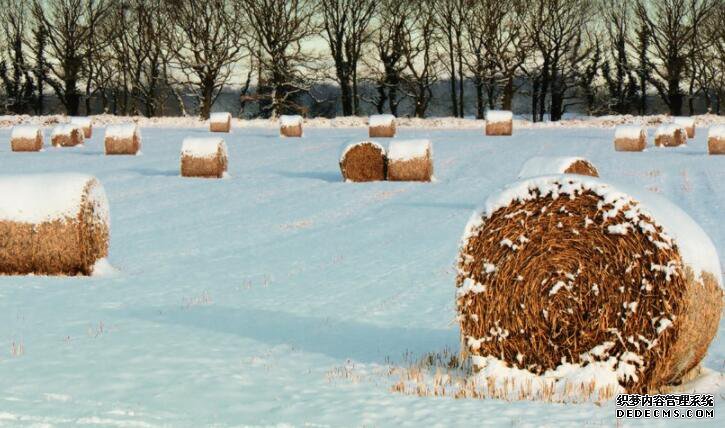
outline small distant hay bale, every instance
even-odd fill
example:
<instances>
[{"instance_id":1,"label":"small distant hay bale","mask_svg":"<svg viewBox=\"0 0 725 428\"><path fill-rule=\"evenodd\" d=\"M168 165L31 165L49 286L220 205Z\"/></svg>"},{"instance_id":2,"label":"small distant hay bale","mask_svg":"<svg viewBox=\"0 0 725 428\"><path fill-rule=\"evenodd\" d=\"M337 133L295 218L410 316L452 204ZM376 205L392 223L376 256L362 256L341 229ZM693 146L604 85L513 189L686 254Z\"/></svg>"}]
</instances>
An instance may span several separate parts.
<instances>
[{"instance_id":1,"label":"small distant hay bale","mask_svg":"<svg viewBox=\"0 0 725 428\"><path fill-rule=\"evenodd\" d=\"M513 113L510 111L505 111L489 110L486 115L486 126L485 133L489 136L508 136L512 135L513 125Z\"/></svg>"},{"instance_id":2,"label":"small distant hay bale","mask_svg":"<svg viewBox=\"0 0 725 428\"><path fill-rule=\"evenodd\" d=\"M83 144L84 140L84 134L82 129L78 125L70 124L61 124L54 127L51 136L52 145L55 147L74 147Z\"/></svg>"},{"instance_id":3,"label":"small distant hay bale","mask_svg":"<svg viewBox=\"0 0 725 428\"><path fill-rule=\"evenodd\" d=\"M695 119L692 117L685 117L679 116L672 118L672 123L679 125L685 128L687 134L687 138L691 139L695 137Z\"/></svg>"},{"instance_id":4,"label":"small distant hay bale","mask_svg":"<svg viewBox=\"0 0 725 428\"><path fill-rule=\"evenodd\" d=\"M645 128L639 125L624 125L622 126L618 126L615 131L615 138L614 143L616 151L643 151L647 145L647 132Z\"/></svg>"},{"instance_id":5,"label":"small distant hay bale","mask_svg":"<svg viewBox=\"0 0 725 428\"><path fill-rule=\"evenodd\" d=\"M210 132L218 132L229 133L231 130L231 121L232 117L230 113L226 112L220 112L216 113L212 113L210 116Z\"/></svg>"},{"instance_id":6,"label":"small distant hay bale","mask_svg":"<svg viewBox=\"0 0 725 428\"><path fill-rule=\"evenodd\" d=\"M687 131L681 125L675 124L662 124L655 130L655 145L658 147L675 147L687 144Z\"/></svg>"},{"instance_id":7,"label":"small distant hay bale","mask_svg":"<svg viewBox=\"0 0 725 428\"><path fill-rule=\"evenodd\" d=\"M139 127L135 124L124 124L120 125L107 126L104 141L106 155L136 155L140 151L141 145L141 133Z\"/></svg>"},{"instance_id":8,"label":"small distant hay bale","mask_svg":"<svg viewBox=\"0 0 725 428\"><path fill-rule=\"evenodd\" d=\"M719 258L713 243L701 228L683 211L668 201L648 192L615 187L592 177L560 175L526 179L512 185L487 200L482 211L474 214L466 227L459 252L456 300L464 355L470 355L478 369L486 368L486 359L495 358L510 368L525 370L539 377L548 371L576 369L593 376L587 364L598 364L607 369L625 391L637 393L653 391L664 385L676 383L701 361L718 329L723 303Z\"/></svg>"},{"instance_id":9,"label":"small distant hay bale","mask_svg":"<svg viewBox=\"0 0 725 428\"><path fill-rule=\"evenodd\" d=\"M17 152L29 152L42 150L44 144L44 140L42 130L37 126L32 126L26 125L24 126L18 126L14 127L11 133L11 150Z\"/></svg>"},{"instance_id":10,"label":"small distant hay bale","mask_svg":"<svg viewBox=\"0 0 725 428\"><path fill-rule=\"evenodd\" d=\"M283 137L303 137L303 120L302 116L296 115L281 115L280 118L280 135Z\"/></svg>"},{"instance_id":11,"label":"small distant hay bale","mask_svg":"<svg viewBox=\"0 0 725 428\"><path fill-rule=\"evenodd\" d=\"M708 134L708 150L709 154L725 154L725 125L714 125L709 128Z\"/></svg>"},{"instance_id":12,"label":"small distant hay bale","mask_svg":"<svg viewBox=\"0 0 725 428\"><path fill-rule=\"evenodd\" d=\"M71 124L78 125L83 130L84 136L87 139L92 137L92 132L93 128L92 123L92 119L89 117L71 117L70 122Z\"/></svg>"},{"instance_id":13,"label":"small distant hay bale","mask_svg":"<svg viewBox=\"0 0 725 428\"><path fill-rule=\"evenodd\" d=\"M561 174L572 174L585 175L595 177L599 177L598 171L594 165L586 159L581 157L534 157L525 162L519 174L518 178L525 178L548 175Z\"/></svg>"},{"instance_id":14,"label":"small distant hay bale","mask_svg":"<svg viewBox=\"0 0 725 428\"><path fill-rule=\"evenodd\" d=\"M432 145L429 140L410 140L408 141L394 141L390 143L388 152L387 175L387 179L393 181L421 181L428 182L432 180L433 172Z\"/></svg>"},{"instance_id":15,"label":"small distant hay bale","mask_svg":"<svg viewBox=\"0 0 725 428\"><path fill-rule=\"evenodd\" d=\"M395 137L396 131L395 116L388 114L382 115L371 115L369 119L369 138L390 138Z\"/></svg>"},{"instance_id":16,"label":"small distant hay bale","mask_svg":"<svg viewBox=\"0 0 725 428\"><path fill-rule=\"evenodd\" d=\"M348 145L341 155L340 162L340 167L343 178L347 181L356 182L381 181L386 179L386 167L387 159L385 149L380 145L371 141L364 141Z\"/></svg>"},{"instance_id":17,"label":"small distant hay bale","mask_svg":"<svg viewBox=\"0 0 725 428\"><path fill-rule=\"evenodd\" d=\"M223 139L219 138L187 138L183 141L181 153L181 176L186 177L217 178L223 178L228 168L228 161L226 145Z\"/></svg>"},{"instance_id":18,"label":"small distant hay bale","mask_svg":"<svg viewBox=\"0 0 725 428\"><path fill-rule=\"evenodd\" d=\"M108 255L109 237L109 216L108 203L103 187L94 177L80 174L49 174L42 175L7 176L0 178L0 237L0 273L8 275L38 274L43 275L91 275L96 262Z\"/></svg>"}]
</instances>

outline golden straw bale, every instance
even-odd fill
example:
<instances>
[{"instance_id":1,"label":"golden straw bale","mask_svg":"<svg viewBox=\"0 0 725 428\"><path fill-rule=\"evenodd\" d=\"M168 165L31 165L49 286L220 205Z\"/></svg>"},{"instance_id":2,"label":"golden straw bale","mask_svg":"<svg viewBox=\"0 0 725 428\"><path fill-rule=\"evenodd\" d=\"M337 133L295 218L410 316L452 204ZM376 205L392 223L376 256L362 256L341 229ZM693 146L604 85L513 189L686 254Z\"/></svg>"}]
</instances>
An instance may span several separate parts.
<instances>
[{"instance_id":1,"label":"golden straw bale","mask_svg":"<svg viewBox=\"0 0 725 428\"><path fill-rule=\"evenodd\" d=\"M597 169L591 162L586 159L579 157L534 157L525 162L519 174L518 178L524 178L556 174L576 174L597 177L599 176Z\"/></svg>"},{"instance_id":2,"label":"golden straw bale","mask_svg":"<svg viewBox=\"0 0 725 428\"><path fill-rule=\"evenodd\" d=\"M645 128L639 125L624 125L616 127L614 145L616 151L642 151L646 148L647 142L647 133Z\"/></svg>"},{"instance_id":3,"label":"golden straw bale","mask_svg":"<svg viewBox=\"0 0 725 428\"><path fill-rule=\"evenodd\" d=\"M119 125L107 126L104 141L106 155L136 155L140 151L141 145L141 133L139 127L135 124L125 124Z\"/></svg>"},{"instance_id":4,"label":"golden straw bale","mask_svg":"<svg viewBox=\"0 0 725 428\"><path fill-rule=\"evenodd\" d=\"M464 354L474 355L474 362L491 357L501 360L508 366L540 375L565 363L581 367L594 362L615 362L618 383L629 393L653 392L662 386L678 382L701 361L718 329L723 302L719 257L711 240L689 216L669 202L649 192L617 188L590 177L561 175L527 179L514 184L487 200L483 211L474 215L466 228L459 253L456 300Z\"/></svg>"},{"instance_id":5,"label":"golden straw bale","mask_svg":"<svg viewBox=\"0 0 725 428\"><path fill-rule=\"evenodd\" d=\"M371 115L369 119L369 138L390 138L395 137L396 133L395 116L391 115Z\"/></svg>"},{"instance_id":6,"label":"golden straw bale","mask_svg":"<svg viewBox=\"0 0 725 428\"><path fill-rule=\"evenodd\" d=\"M188 138L183 141L181 155L181 176L186 177L217 178L223 178L228 168L228 160L226 146L224 140L220 138Z\"/></svg>"},{"instance_id":7,"label":"golden straw bale","mask_svg":"<svg viewBox=\"0 0 725 428\"><path fill-rule=\"evenodd\" d=\"M83 144L84 140L84 135L83 131L79 126L71 124L63 124L55 127L52 132L51 137L52 145L55 147L71 147Z\"/></svg>"},{"instance_id":8,"label":"golden straw bale","mask_svg":"<svg viewBox=\"0 0 725 428\"><path fill-rule=\"evenodd\" d=\"M709 129L708 136L708 150L709 154L725 154L725 125L714 125Z\"/></svg>"},{"instance_id":9,"label":"golden straw bale","mask_svg":"<svg viewBox=\"0 0 725 428\"><path fill-rule=\"evenodd\" d=\"M11 150L16 152L37 151L42 150L44 143L43 133L39 127L35 126L17 126L13 128L11 135Z\"/></svg>"},{"instance_id":10,"label":"golden straw bale","mask_svg":"<svg viewBox=\"0 0 725 428\"><path fill-rule=\"evenodd\" d=\"M429 140L412 140L408 141L395 141L391 142L388 150L387 179L391 181L422 181L427 182L432 180L433 172L432 145Z\"/></svg>"},{"instance_id":11,"label":"golden straw bale","mask_svg":"<svg viewBox=\"0 0 725 428\"><path fill-rule=\"evenodd\" d=\"M503 111L489 110L486 115L486 125L485 132L487 136L508 136L512 135L513 125L513 113L510 111Z\"/></svg>"},{"instance_id":12,"label":"golden straw bale","mask_svg":"<svg viewBox=\"0 0 725 428\"><path fill-rule=\"evenodd\" d=\"M675 147L683 145L687 143L687 131L682 126L675 124L663 124L656 129L655 136L655 145L658 147Z\"/></svg>"},{"instance_id":13,"label":"golden straw bale","mask_svg":"<svg viewBox=\"0 0 725 428\"><path fill-rule=\"evenodd\" d=\"M387 158L384 148L375 142L367 141L361 142L349 145L344 151L340 160L340 167L343 178L347 181L357 182L380 181L386 179L386 166Z\"/></svg>"},{"instance_id":14,"label":"golden straw bale","mask_svg":"<svg viewBox=\"0 0 725 428\"><path fill-rule=\"evenodd\" d=\"M216 132L229 133L231 130L231 121L232 117L230 113L226 112L220 112L218 113L212 113L210 116L210 132Z\"/></svg>"},{"instance_id":15,"label":"golden straw bale","mask_svg":"<svg viewBox=\"0 0 725 428\"><path fill-rule=\"evenodd\" d=\"M685 128L687 134L687 138L691 139L695 137L695 119L692 117L683 117L672 117L672 123L679 125Z\"/></svg>"},{"instance_id":16,"label":"golden straw bale","mask_svg":"<svg viewBox=\"0 0 725 428\"><path fill-rule=\"evenodd\" d=\"M92 132L93 128L92 123L92 119L89 117L72 117L69 123L79 126L83 130L84 136L87 139L92 137Z\"/></svg>"},{"instance_id":17,"label":"golden straw bale","mask_svg":"<svg viewBox=\"0 0 725 428\"><path fill-rule=\"evenodd\" d=\"M303 121L302 117L298 115L289 116L285 115L280 116L280 135L284 137L303 137L303 126L302 128Z\"/></svg>"},{"instance_id":18,"label":"golden straw bale","mask_svg":"<svg viewBox=\"0 0 725 428\"><path fill-rule=\"evenodd\" d=\"M0 273L9 275L28 274L55 275L90 275L96 262L108 255L109 237L108 203L103 188L95 178L78 174L55 174L8 177L0 178L0 213Z\"/></svg>"}]
</instances>

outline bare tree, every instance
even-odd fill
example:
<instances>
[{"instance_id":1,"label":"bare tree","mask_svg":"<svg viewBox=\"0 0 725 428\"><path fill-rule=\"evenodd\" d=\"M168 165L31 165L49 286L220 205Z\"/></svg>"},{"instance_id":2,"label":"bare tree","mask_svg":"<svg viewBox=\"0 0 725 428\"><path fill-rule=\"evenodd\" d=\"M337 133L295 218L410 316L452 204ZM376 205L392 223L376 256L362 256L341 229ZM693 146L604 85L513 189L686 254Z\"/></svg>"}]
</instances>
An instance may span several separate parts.
<instances>
[{"instance_id":1,"label":"bare tree","mask_svg":"<svg viewBox=\"0 0 725 428\"><path fill-rule=\"evenodd\" d=\"M26 113L32 105L35 87L35 83L31 70L31 66L27 63L23 49L26 30L28 26L27 8L24 2L15 0L3 0L0 4L1 9L0 16L0 26L4 31L8 40L7 53L0 62L0 76L5 92L4 109L12 113Z\"/></svg>"},{"instance_id":2,"label":"bare tree","mask_svg":"<svg viewBox=\"0 0 725 428\"><path fill-rule=\"evenodd\" d=\"M193 90L197 101L199 115L203 118L208 118L213 104L232 75L233 67L245 54L244 27L245 10L242 4L235 1L219 0L169 0L164 2L172 29L167 29L167 47L172 54L174 68L182 77L177 78L178 83Z\"/></svg>"},{"instance_id":3,"label":"bare tree","mask_svg":"<svg viewBox=\"0 0 725 428\"><path fill-rule=\"evenodd\" d=\"M707 18L703 23L703 39L712 41L705 48L697 52L693 65L696 78L705 98L706 107L708 112L713 111L717 114L721 114L722 103L725 98L725 27L723 23L725 19L725 3L720 3L717 7Z\"/></svg>"},{"instance_id":4,"label":"bare tree","mask_svg":"<svg viewBox=\"0 0 725 428\"><path fill-rule=\"evenodd\" d=\"M406 65L406 71L404 75L404 86L413 101L414 116L424 118L433 95L431 87L438 81L438 68L439 62L435 50L438 45L436 19L435 12L430 2L423 0L417 0L411 3L413 12L406 23L402 47L404 60Z\"/></svg>"},{"instance_id":5,"label":"bare tree","mask_svg":"<svg viewBox=\"0 0 725 428\"><path fill-rule=\"evenodd\" d=\"M650 82L655 88L673 115L681 115L683 111L684 94L682 85L687 73L687 62L696 56L708 42L696 43L698 28L714 10L721 0L660 0L656 2L648 2L641 0L637 0L636 9L637 16L640 21L647 29L651 38L651 44L649 53L654 60L654 67Z\"/></svg>"},{"instance_id":6,"label":"bare tree","mask_svg":"<svg viewBox=\"0 0 725 428\"><path fill-rule=\"evenodd\" d=\"M605 0L601 6L601 14L606 29L609 59L603 63L603 76L607 85L609 110L616 113L625 114L630 112L632 104L636 99L637 83L633 72L635 68L630 63L628 48L628 43L631 39L631 29L632 21L631 16L633 9L631 0Z\"/></svg>"},{"instance_id":7,"label":"bare tree","mask_svg":"<svg viewBox=\"0 0 725 428\"><path fill-rule=\"evenodd\" d=\"M464 73L463 69L464 57L464 32L467 27L471 5L477 3L470 0L431 0L436 10L437 24L443 35L442 39L446 60L442 62L446 67L450 80L451 113L455 117L464 117Z\"/></svg>"},{"instance_id":8,"label":"bare tree","mask_svg":"<svg viewBox=\"0 0 725 428\"><path fill-rule=\"evenodd\" d=\"M368 28L374 12L376 4L376 0L321 0L321 10L323 18L324 33L333 58L336 78L340 87L343 115L357 115L359 107L357 67L362 53L363 44L369 39L370 35Z\"/></svg>"}]
</instances>

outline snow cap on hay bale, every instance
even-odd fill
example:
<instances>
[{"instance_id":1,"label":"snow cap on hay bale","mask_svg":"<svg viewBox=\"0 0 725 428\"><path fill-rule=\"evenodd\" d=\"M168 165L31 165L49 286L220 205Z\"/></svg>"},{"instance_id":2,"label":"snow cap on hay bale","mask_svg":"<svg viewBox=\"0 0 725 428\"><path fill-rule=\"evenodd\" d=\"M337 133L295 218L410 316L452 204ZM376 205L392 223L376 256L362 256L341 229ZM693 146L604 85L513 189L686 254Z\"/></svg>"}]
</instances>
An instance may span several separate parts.
<instances>
[{"instance_id":1,"label":"snow cap on hay bale","mask_svg":"<svg viewBox=\"0 0 725 428\"><path fill-rule=\"evenodd\" d=\"M488 199L483 209L474 214L466 227L459 254L456 298L463 353L473 354L473 362L483 374L495 376L491 364L500 364L515 372L524 372L559 389L564 381L577 380L566 388L605 383L620 391L651 391L680 379L700 362L717 331L724 299L719 258L711 240L689 216L673 204L649 192L606 184L593 177L566 175L531 178L516 183Z\"/></svg>"},{"instance_id":2,"label":"snow cap on hay bale","mask_svg":"<svg viewBox=\"0 0 725 428\"><path fill-rule=\"evenodd\" d=\"M370 141L362 141L347 145L343 151L340 158L340 168L344 180L354 182L381 181L386 179L386 168L387 158L385 150L380 144Z\"/></svg>"},{"instance_id":3,"label":"snow cap on hay bale","mask_svg":"<svg viewBox=\"0 0 725 428\"><path fill-rule=\"evenodd\" d=\"M281 115L280 118L280 135L284 137L303 137L303 130L302 126L303 120L302 116L296 115Z\"/></svg>"},{"instance_id":4,"label":"snow cap on hay bale","mask_svg":"<svg viewBox=\"0 0 725 428\"><path fill-rule=\"evenodd\" d=\"M525 162L517 178L527 178L545 175L560 174L573 174L586 175L595 177L599 176L597 169L587 159L580 157L534 157Z\"/></svg>"},{"instance_id":5,"label":"snow cap on hay bale","mask_svg":"<svg viewBox=\"0 0 725 428\"><path fill-rule=\"evenodd\" d=\"M107 155L135 155L140 151L141 145L141 133L137 124L131 124L113 125L106 128L104 141L105 147L105 151Z\"/></svg>"},{"instance_id":6,"label":"snow cap on hay bale","mask_svg":"<svg viewBox=\"0 0 725 428\"><path fill-rule=\"evenodd\" d=\"M642 151L646 148L647 142L647 131L643 126L637 125L623 125L616 127L615 133L615 139L614 143L616 151Z\"/></svg>"},{"instance_id":7,"label":"snow cap on hay bale","mask_svg":"<svg viewBox=\"0 0 725 428\"><path fill-rule=\"evenodd\" d=\"M709 128L708 134L708 150L709 154L725 154L725 125L714 125Z\"/></svg>"},{"instance_id":8,"label":"snow cap on hay bale","mask_svg":"<svg viewBox=\"0 0 725 428\"><path fill-rule=\"evenodd\" d=\"M486 135L493 136L505 136L512 135L513 125L513 113L510 111L505 111L489 110L486 114L486 130L485 128Z\"/></svg>"},{"instance_id":9,"label":"snow cap on hay bale","mask_svg":"<svg viewBox=\"0 0 725 428\"><path fill-rule=\"evenodd\" d=\"M226 112L220 112L216 113L212 113L210 116L210 132L222 132L227 133L231 131L231 121L232 117L230 113Z\"/></svg>"},{"instance_id":10,"label":"snow cap on hay bale","mask_svg":"<svg viewBox=\"0 0 725 428\"><path fill-rule=\"evenodd\" d=\"M695 119L692 117L686 117L678 116L672 118L672 123L679 125L685 128L687 134L687 138L691 139L695 137Z\"/></svg>"},{"instance_id":11,"label":"snow cap on hay bale","mask_svg":"<svg viewBox=\"0 0 725 428\"><path fill-rule=\"evenodd\" d=\"M369 138L390 138L395 137L396 131L395 116L388 114L384 114L380 115L371 115L369 118Z\"/></svg>"},{"instance_id":12,"label":"snow cap on hay bale","mask_svg":"<svg viewBox=\"0 0 725 428\"><path fill-rule=\"evenodd\" d=\"M53 128L51 136L52 145L56 147L71 147L83 144L84 140L84 134L82 129L78 125L72 124L61 124Z\"/></svg>"},{"instance_id":13,"label":"snow cap on hay bale","mask_svg":"<svg viewBox=\"0 0 725 428\"><path fill-rule=\"evenodd\" d=\"M393 181L432 181L433 171L432 145L429 140L401 140L391 142L388 150L387 179Z\"/></svg>"},{"instance_id":14,"label":"snow cap on hay bale","mask_svg":"<svg viewBox=\"0 0 725 428\"><path fill-rule=\"evenodd\" d=\"M224 140L220 138L187 138L183 141L181 153L181 176L186 177L222 178L227 170L228 162L226 146Z\"/></svg>"},{"instance_id":15,"label":"snow cap on hay bale","mask_svg":"<svg viewBox=\"0 0 725 428\"><path fill-rule=\"evenodd\" d=\"M110 226L108 203L103 187L94 177L80 174L49 174L41 175L7 176L0 177L0 237L0 274L90 275L96 262L107 256Z\"/></svg>"},{"instance_id":16,"label":"snow cap on hay bale","mask_svg":"<svg viewBox=\"0 0 725 428\"><path fill-rule=\"evenodd\" d=\"M70 117L70 124L77 125L82 129L84 134L84 138L92 138L92 119L89 117Z\"/></svg>"},{"instance_id":17,"label":"snow cap on hay bale","mask_svg":"<svg viewBox=\"0 0 725 428\"><path fill-rule=\"evenodd\" d=\"M681 125L675 124L662 124L655 130L655 145L658 147L674 147L686 144L687 140L687 131Z\"/></svg>"},{"instance_id":18,"label":"snow cap on hay bale","mask_svg":"<svg viewBox=\"0 0 725 428\"><path fill-rule=\"evenodd\" d=\"M39 126L23 125L14 127L11 133L11 150L16 152L25 151L39 151L43 148L44 140L42 131Z\"/></svg>"}]
</instances>

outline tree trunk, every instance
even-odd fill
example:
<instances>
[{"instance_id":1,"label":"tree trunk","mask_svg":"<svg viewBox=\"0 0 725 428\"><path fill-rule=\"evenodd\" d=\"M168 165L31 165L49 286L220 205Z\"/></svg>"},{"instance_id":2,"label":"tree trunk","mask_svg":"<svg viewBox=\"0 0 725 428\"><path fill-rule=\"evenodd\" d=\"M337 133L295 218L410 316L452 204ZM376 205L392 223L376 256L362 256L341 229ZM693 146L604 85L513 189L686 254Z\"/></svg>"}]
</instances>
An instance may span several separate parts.
<instances>
[{"instance_id":1,"label":"tree trunk","mask_svg":"<svg viewBox=\"0 0 725 428\"><path fill-rule=\"evenodd\" d=\"M451 112L453 117L458 117L458 103L457 96L456 73L456 62L454 52L454 46L452 37L449 34L448 39L449 57L451 74L450 77L450 85L451 107Z\"/></svg>"},{"instance_id":2,"label":"tree trunk","mask_svg":"<svg viewBox=\"0 0 725 428\"><path fill-rule=\"evenodd\" d=\"M351 116L353 112L353 108L352 91L348 77L343 75L338 71L338 75L341 93L341 101L343 113L343 116Z\"/></svg>"},{"instance_id":3,"label":"tree trunk","mask_svg":"<svg viewBox=\"0 0 725 428\"><path fill-rule=\"evenodd\" d=\"M483 80L477 77L475 78L476 100L476 115L477 119L484 119L485 115L485 104L483 86Z\"/></svg>"},{"instance_id":4,"label":"tree trunk","mask_svg":"<svg viewBox=\"0 0 725 428\"><path fill-rule=\"evenodd\" d=\"M502 109L507 111L511 111L513 110L512 106L514 93L514 78L511 74L508 78L503 90Z\"/></svg>"}]
</instances>

